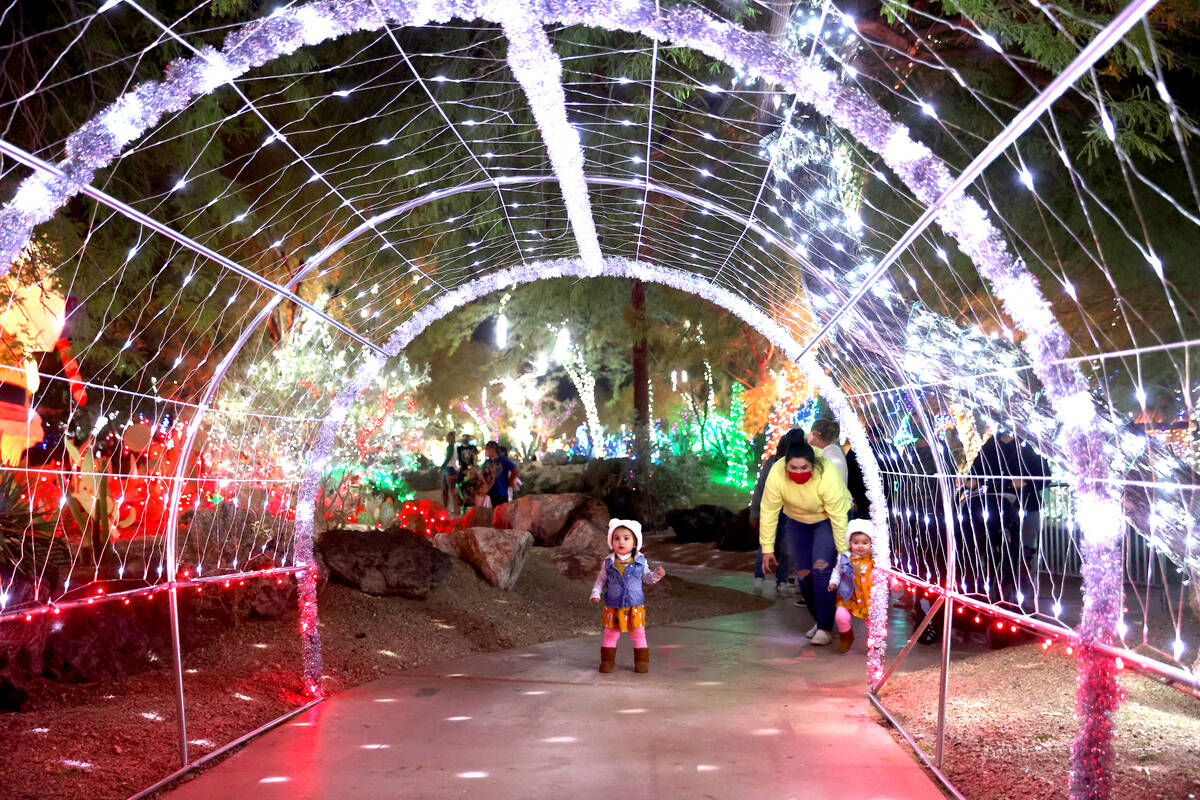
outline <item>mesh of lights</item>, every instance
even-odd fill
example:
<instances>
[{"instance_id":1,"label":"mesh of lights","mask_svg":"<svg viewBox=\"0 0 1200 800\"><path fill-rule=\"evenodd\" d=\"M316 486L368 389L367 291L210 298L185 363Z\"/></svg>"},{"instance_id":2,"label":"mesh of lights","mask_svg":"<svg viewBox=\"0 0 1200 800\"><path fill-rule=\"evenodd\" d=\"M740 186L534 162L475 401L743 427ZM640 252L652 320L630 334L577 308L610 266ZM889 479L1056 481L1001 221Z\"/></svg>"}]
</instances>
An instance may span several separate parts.
<instances>
[{"instance_id":1,"label":"mesh of lights","mask_svg":"<svg viewBox=\"0 0 1200 800\"><path fill-rule=\"evenodd\" d=\"M18 212L0 227L0 250L6 251L75 191L163 113L180 108L190 96L209 90L280 53L358 28L379 28L385 12L403 24L447 19L452 12L490 14L491 5L432 3L422 7L420 19L409 16L410 10L387 4L343 3L334 17L327 6L314 4L285 9L251 30L239 31L222 53L177 64L164 84L141 88L106 111L68 147L67 180L37 176L26 183L4 213ZM797 89L796 74L805 80L798 94L824 102L816 105L884 154L890 166L906 181L920 202L928 202L945 178L928 152L915 145L905 133L847 88L834 85L830 75L811 65L781 64L762 43L710 22L696 9L673 10L658 18L646 3L598 11L561 3L546 3L542 13L564 20L651 31L660 39L695 44L709 54L737 62L747 75L769 74L791 89ZM963 228L967 251L997 285L1020 327L1036 334L1027 344L1043 384L1050 392L1055 417L1065 423L1053 436L1077 478L1089 482L1082 493L1081 513L1088 524L1098 523L1085 537L1087 547L1108 542L1120 532L1098 522L1114 512L1104 481L1106 471L1095 467L1113 453L1093 434L1094 406L1072 365L1064 362L1065 346L1036 287L1027 280L1027 274L1005 254L1001 238L989 229L981 208L960 204L947 214L947 226ZM1091 598L1105 601L1087 604L1095 612L1083 631L1086 637L1104 637L1112 621L1112 598L1119 588L1112 584L1111 560L1106 570L1089 576ZM1157 537L1168 544L1179 529L1179 515L1167 504L1156 517L1164 520ZM1094 564L1098 557L1112 557L1111 551L1097 546L1084 559ZM429 300L395 298L399 308L407 310ZM1113 684L1102 674L1090 688L1102 693ZM1187 552L1194 552L1184 527ZM676 253L687 258L690 252L681 248Z\"/></svg>"}]
</instances>

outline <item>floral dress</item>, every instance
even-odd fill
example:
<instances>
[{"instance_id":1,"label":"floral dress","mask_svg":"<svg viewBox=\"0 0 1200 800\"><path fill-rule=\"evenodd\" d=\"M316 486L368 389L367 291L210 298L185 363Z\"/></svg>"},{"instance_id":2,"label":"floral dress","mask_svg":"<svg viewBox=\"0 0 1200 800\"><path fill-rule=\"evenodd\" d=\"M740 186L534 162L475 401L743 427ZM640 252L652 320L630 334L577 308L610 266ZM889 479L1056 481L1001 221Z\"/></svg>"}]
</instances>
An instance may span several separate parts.
<instances>
[{"instance_id":1,"label":"floral dress","mask_svg":"<svg viewBox=\"0 0 1200 800\"><path fill-rule=\"evenodd\" d=\"M860 558L850 555L850 562L853 573L853 593L849 599L838 596L837 605L847 609L851 615L866 620L869 614L869 605L874 567L873 558L869 556Z\"/></svg>"}]
</instances>

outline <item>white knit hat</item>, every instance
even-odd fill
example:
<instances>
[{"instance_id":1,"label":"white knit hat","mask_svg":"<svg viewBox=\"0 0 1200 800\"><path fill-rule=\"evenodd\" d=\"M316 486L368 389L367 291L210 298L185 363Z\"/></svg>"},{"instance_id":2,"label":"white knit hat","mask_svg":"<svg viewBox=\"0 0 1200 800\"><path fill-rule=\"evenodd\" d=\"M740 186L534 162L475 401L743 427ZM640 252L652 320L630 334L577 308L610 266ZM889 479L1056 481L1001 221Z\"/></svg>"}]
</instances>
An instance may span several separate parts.
<instances>
[{"instance_id":1,"label":"white knit hat","mask_svg":"<svg viewBox=\"0 0 1200 800\"><path fill-rule=\"evenodd\" d=\"M874 540L875 536L875 531L871 521L864 519L856 519L848 521L847 530L847 542L853 534L864 534Z\"/></svg>"},{"instance_id":2,"label":"white knit hat","mask_svg":"<svg viewBox=\"0 0 1200 800\"><path fill-rule=\"evenodd\" d=\"M634 534L637 545L637 550L640 552L642 548L643 540L641 524L635 520L623 520L614 518L609 521L607 540L608 546L612 551L613 541L613 533L617 528L622 527L629 529Z\"/></svg>"}]
</instances>

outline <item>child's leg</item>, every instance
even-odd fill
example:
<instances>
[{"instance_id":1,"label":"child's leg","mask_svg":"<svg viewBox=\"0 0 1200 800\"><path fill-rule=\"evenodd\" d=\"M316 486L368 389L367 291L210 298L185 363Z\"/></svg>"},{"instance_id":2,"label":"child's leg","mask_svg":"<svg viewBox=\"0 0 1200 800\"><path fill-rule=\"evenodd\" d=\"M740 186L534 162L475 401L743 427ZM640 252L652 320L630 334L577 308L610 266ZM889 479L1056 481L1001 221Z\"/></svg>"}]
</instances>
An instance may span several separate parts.
<instances>
[{"instance_id":1,"label":"child's leg","mask_svg":"<svg viewBox=\"0 0 1200 800\"><path fill-rule=\"evenodd\" d=\"M619 629L605 627L603 635L603 647L616 647L621 633Z\"/></svg>"},{"instance_id":2,"label":"child's leg","mask_svg":"<svg viewBox=\"0 0 1200 800\"><path fill-rule=\"evenodd\" d=\"M634 647L635 666L634 668L636 673L647 673L649 668L649 650L647 645L645 629L636 627L629 630L630 637Z\"/></svg>"},{"instance_id":3,"label":"child's leg","mask_svg":"<svg viewBox=\"0 0 1200 800\"><path fill-rule=\"evenodd\" d=\"M848 609L839 605L836 609L835 616L836 625L839 632L843 632L851 630L851 615Z\"/></svg>"}]
</instances>

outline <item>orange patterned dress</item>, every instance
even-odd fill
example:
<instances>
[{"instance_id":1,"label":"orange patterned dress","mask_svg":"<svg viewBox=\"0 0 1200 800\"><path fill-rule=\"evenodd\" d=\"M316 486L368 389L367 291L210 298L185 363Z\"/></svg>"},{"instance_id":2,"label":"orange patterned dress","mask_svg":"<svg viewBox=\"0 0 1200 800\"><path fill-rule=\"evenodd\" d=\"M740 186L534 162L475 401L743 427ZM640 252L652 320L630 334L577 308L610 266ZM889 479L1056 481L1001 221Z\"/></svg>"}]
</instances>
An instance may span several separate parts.
<instances>
[{"instance_id":1,"label":"orange patterned dress","mask_svg":"<svg viewBox=\"0 0 1200 800\"><path fill-rule=\"evenodd\" d=\"M869 614L869 606L874 568L873 558L869 556L861 558L850 556L850 561L854 574L853 581L854 591L850 599L845 599L838 595L837 605L847 609L853 616L866 620Z\"/></svg>"}]
</instances>

